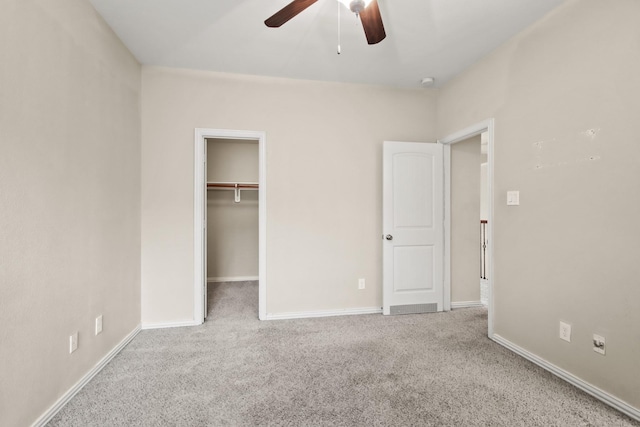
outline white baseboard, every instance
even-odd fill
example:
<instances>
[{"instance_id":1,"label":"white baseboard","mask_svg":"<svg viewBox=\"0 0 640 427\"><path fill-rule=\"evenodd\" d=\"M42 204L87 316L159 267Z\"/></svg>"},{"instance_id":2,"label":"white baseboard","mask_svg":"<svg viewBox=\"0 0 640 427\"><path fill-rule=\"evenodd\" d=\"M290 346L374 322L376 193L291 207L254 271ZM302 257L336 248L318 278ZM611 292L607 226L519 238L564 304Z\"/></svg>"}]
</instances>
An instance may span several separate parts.
<instances>
[{"instance_id":1,"label":"white baseboard","mask_svg":"<svg viewBox=\"0 0 640 427\"><path fill-rule=\"evenodd\" d=\"M382 314L382 308L378 307L367 307L363 308L342 309L334 310L322 310L314 311L296 312L269 314L268 313L265 320L280 320L291 319L312 318L338 316L351 315L376 314Z\"/></svg>"},{"instance_id":2,"label":"white baseboard","mask_svg":"<svg viewBox=\"0 0 640 427\"><path fill-rule=\"evenodd\" d=\"M260 277L256 276L236 276L234 277L215 277L207 278L207 282L228 282L249 281L258 281Z\"/></svg>"},{"instance_id":3,"label":"white baseboard","mask_svg":"<svg viewBox=\"0 0 640 427\"><path fill-rule=\"evenodd\" d=\"M174 322L152 323L143 323L141 329L144 330L159 329L179 327L197 326L202 324L202 322L197 322L193 320L187 321Z\"/></svg>"},{"instance_id":4,"label":"white baseboard","mask_svg":"<svg viewBox=\"0 0 640 427\"><path fill-rule=\"evenodd\" d=\"M636 420L640 421L640 409L634 407L614 396L583 380L563 369L558 367L523 348L513 343L497 334L494 334L492 338L495 342L539 366L594 397L599 400L623 413Z\"/></svg>"},{"instance_id":5,"label":"white baseboard","mask_svg":"<svg viewBox=\"0 0 640 427\"><path fill-rule=\"evenodd\" d=\"M97 374L139 333L141 329L141 325L139 325L130 333L106 355L88 372L73 386L65 393L43 414L34 422L33 427L38 427L46 425L86 384L90 382L93 377Z\"/></svg>"},{"instance_id":6,"label":"white baseboard","mask_svg":"<svg viewBox=\"0 0 640 427\"><path fill-rule=\"evenodd\" d=\"M467 308L478 307L482 307L485 305L480 301L462 301L458 302L452 302L451 304L451 308L454 309Z\"/></svg>"}]
</instances>

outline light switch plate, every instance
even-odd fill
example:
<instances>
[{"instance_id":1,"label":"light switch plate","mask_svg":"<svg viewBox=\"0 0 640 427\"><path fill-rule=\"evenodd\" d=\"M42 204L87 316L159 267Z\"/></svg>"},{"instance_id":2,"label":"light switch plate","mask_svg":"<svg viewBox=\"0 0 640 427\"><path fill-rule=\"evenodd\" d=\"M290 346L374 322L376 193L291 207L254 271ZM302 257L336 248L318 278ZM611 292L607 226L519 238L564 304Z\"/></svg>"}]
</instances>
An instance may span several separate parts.
<instances>
[{"instance_id":1,"label":"light switch plate","mask_svg":"<svg viewBox=\"0 0 640 427\"><path fill-rule=\"evenodd\" d=\"M519 205L519 191L507 191L507 205L510 206L515 206Z\"/></svg>"}]
</instances>

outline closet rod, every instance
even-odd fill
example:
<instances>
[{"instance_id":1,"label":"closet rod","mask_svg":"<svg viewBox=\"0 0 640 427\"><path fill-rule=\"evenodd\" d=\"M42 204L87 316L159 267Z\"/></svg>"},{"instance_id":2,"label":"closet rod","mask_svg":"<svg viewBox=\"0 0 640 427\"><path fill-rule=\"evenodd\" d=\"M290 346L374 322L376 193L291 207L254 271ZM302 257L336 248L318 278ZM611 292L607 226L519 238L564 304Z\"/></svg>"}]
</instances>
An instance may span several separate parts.
<instances>
[{"instance_id":1,"label":"closet rod","mask_svg":"<svg viewBox=\"0 0 640 427\"><path fill-rule=\"evenodd\" d=\"M226 188L233 189L237 188L242 189L259 189L259 184L241 183L207 183L207 188Z\"/></svg>"},{"instance_id":2,"label":"closet rod","mask_svg":"<svg viewBox=\"0 0 640 427\"><path fill-rule=\"evenodd\" d=\"M247 183L249 182L242 183L220 182L207 182L207 190L211 189L213 190L218 189L229 190L233 190L235 194L234 200L238 204L241 200L241 190L258 190L260 184L254 183Z\"/></svg>"}]
</instances>

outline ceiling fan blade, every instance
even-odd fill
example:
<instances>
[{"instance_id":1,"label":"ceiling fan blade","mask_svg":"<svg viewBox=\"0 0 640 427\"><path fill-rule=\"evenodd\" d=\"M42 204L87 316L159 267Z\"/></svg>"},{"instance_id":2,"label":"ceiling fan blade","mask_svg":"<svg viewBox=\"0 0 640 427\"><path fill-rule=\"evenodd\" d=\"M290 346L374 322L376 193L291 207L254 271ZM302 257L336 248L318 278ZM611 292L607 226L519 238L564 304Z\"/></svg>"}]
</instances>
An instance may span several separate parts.
<instances>
[{"instance_id":1,"label":"ceiling fan blade","mask_svg":"<svg viewBox=\"0 0 640 427\"><path fill-rule=\"evenodd\" d=\"M360 12L360 18L364 29L368 44L376 44L383 40L386 36L382 19L378 5L377 0L373 0L365 9Z\"/></svg>"},{"instance_id":2,"label":"ceiling fan blade","mask_svg":"<svg viewBox=\"0 0 640 427\"><path fill-rule=\"evenodd\" d=\"M316 2L318 0L294 0L286 6L266 20L265 21L266 26L271 27L279 27L297 15Z\"/></svg>"}]
</instances>

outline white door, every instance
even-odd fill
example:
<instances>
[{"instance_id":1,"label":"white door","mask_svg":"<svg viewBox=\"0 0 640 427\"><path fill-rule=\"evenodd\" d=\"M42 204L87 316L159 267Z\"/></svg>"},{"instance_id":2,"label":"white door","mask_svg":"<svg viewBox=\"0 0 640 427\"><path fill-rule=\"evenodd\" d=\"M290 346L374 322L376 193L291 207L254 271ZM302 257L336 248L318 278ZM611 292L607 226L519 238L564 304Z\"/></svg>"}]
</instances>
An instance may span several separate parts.
<instances>
[{"instance_id":1,"label":"white door","mask_svg":"<svg viewBox=\"0 0 640 427\"><path fill-rule=\"evenodd\" d=\"M443 145L434 143L385 142L383 146L383 311L384 315L443 311L444 302L443 259L444 255L444 230Z\"/></svg>"},{"instance_id":2,"label":"white door","mask_svg":"<svg viewBox=\"0 0 640 427\"><path fill-rule=\"evenodd\" d=\"M204 237L203 242L203 252L204 256L203 269L203 279L204 314L204 318L207 319L208 303L208 283L207 278L208 270L207 272L208 257L207 253L208 239L208 233L207 229L208 223L208 218L207 214L208 210L208 193L207 184L208 180L207 175L207 150L208 140L204 138L204 194L203 233Z\"/></svg>"}]
</instances>

